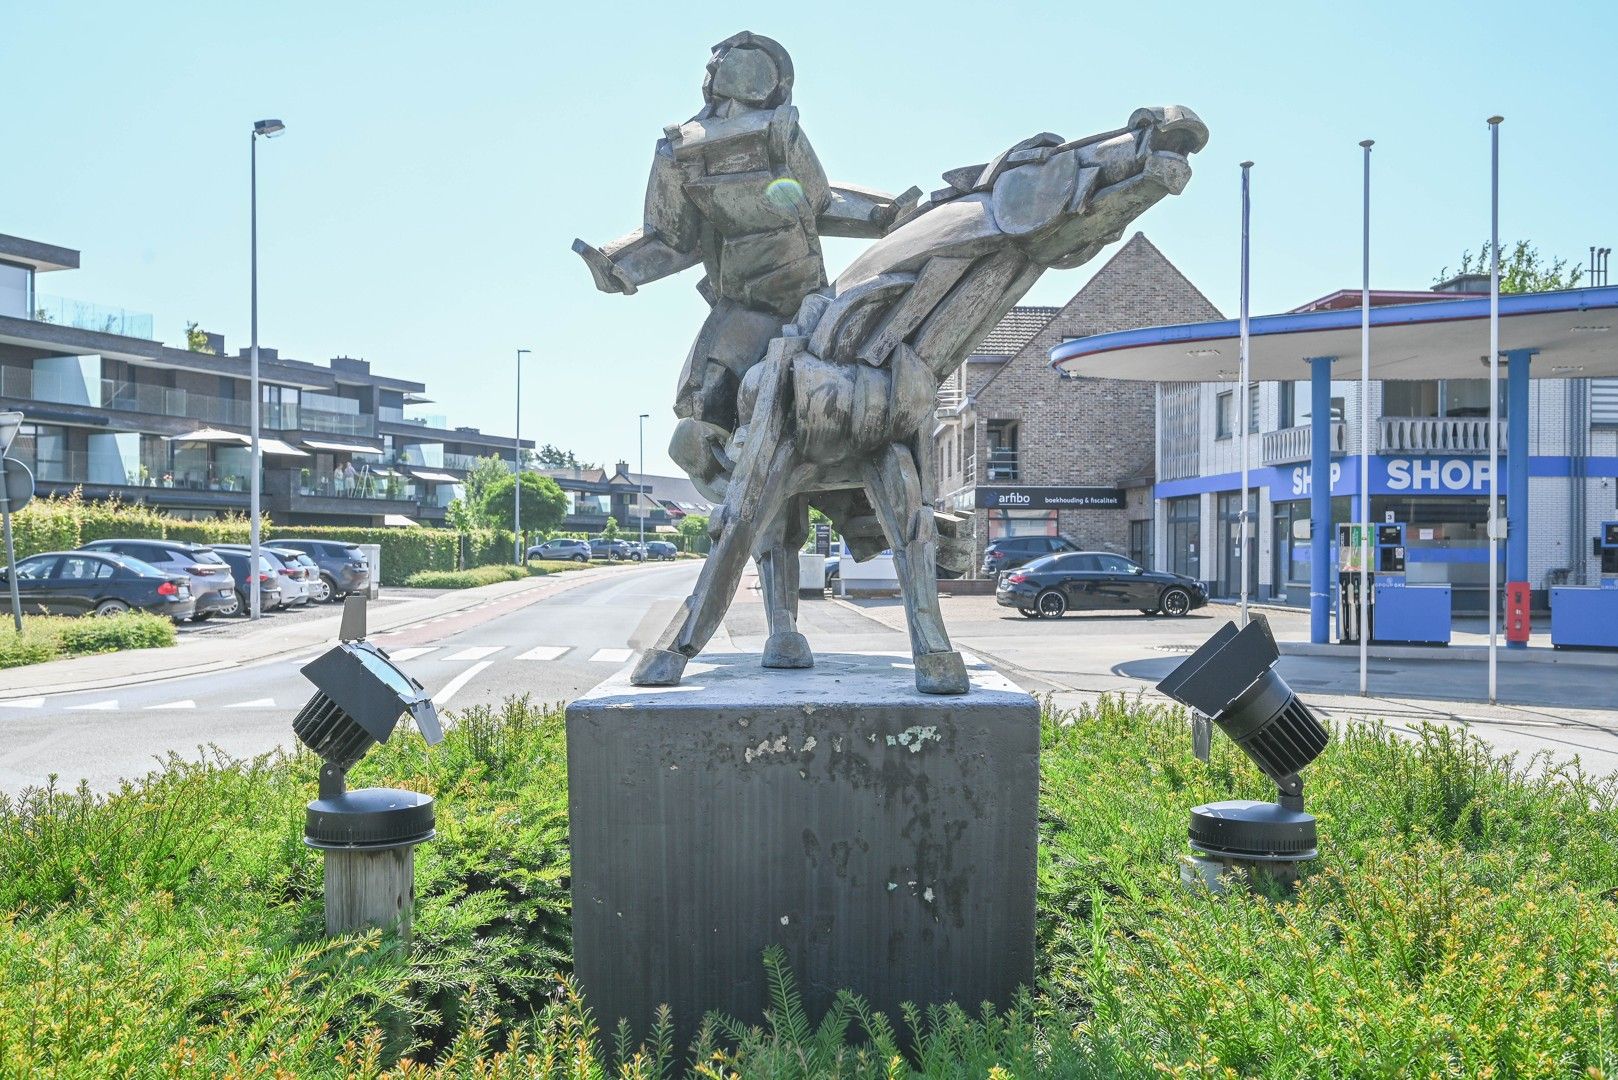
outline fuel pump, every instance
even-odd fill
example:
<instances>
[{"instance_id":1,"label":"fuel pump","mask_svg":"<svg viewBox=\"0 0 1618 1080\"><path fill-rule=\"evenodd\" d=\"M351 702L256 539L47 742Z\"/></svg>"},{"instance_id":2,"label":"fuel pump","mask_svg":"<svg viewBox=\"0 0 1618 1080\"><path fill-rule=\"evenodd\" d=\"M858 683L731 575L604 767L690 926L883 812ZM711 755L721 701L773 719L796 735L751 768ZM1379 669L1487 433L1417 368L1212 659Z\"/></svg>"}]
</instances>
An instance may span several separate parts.
<instances>
[{"instance_id":1,"label":"fuel pump","mask_svg":"<svg viewBox=\"0 0 1618 1080\"><path fill-rule=\"evenodd\" d=\"M1618 521L1602 522L1593 544L1593 553L1599 559L1600 577L1597 586L1558 586L1551 589L1551 631L1553 647L1618 648Z\"/></svg>"},{"instance_id":2,"label":"fuel pump","mask_svg":"<svg viewBox=\"0 0 1618 1080\"><path fill-rule=\"evenodd\" d=\"M1338 641L1344 644L1357 644L1359 640L1360 622L1360 571L1364 548L1361 542L1362 526L1355 524L1338 524ZM1375 610L1372 606L1367 621L1368 634L1375 640ZM1377 564L1374 555L1368 573L1368 584L1374 586L1377 574Z\"/></svg>"},{"instance_id":3,"label":"fuel pump","mask_svg":"<svg viewBox=\"0 0 1618 1080\"><path fill-rule=\"evenodd\" d=\"M1371 601L1378 620L1371 639L1379 643L1449 644L1450 639L1452 604L1451 587L1447 584L1411 584L1407 571L1408 555L1406 525L1398 521L1374 525L1373 567L1377 573Z\"/></svg>"}]
</instances>

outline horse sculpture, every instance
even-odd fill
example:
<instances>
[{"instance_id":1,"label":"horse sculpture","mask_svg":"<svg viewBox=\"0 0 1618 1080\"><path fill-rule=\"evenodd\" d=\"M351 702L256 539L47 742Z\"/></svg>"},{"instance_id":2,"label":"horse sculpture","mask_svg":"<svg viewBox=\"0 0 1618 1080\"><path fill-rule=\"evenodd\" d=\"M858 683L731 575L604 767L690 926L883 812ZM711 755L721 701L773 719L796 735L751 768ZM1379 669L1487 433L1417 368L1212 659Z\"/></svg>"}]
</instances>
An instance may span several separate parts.
<instances>
[{"instance_id":1,"label":"horse sculpture","mask_svg":"<svg viewBox=\"0 0 1618 1080\"><path fill-rule=\"evenodd\" d=\"M809 507L825 512L858 556L891 547L908 622L918 691L956 695L969 689L965 664L950 643L937 602L938 516L927 501L930 473L929 432L938 386L1048 268L1075 268L1092 258L1158 199L1181 192L1191 176L1188 157L1206 145L1206 128L1191 110L1171 106L1138 110L1117 130L1069 142L1047 132L1019 142L989 162L946 172L947 186L917 205L871 193L870 234L881 235L833 283L806 291L792 319L768 338L759 357L723 365L735 377L735 397L712 407L713 379L707 380L710 416L685 406L671 452L701 487L723 500L710 519L711 549L694 590L654 647L643 653L630 678L638 686L673 686L720 625L750 555L757 560L770 631L761 662L771 668L812 668L814 655L797 627L798 551L807 535ZM800 191L789 202L798 218L826 215L826 206ZM613 257L577 242L602 287ZM762 199L787 176L778 167L752 170ZM703 363L700 338L681 386L693 387L692 365Z\"/></svg>"}]
</instances>

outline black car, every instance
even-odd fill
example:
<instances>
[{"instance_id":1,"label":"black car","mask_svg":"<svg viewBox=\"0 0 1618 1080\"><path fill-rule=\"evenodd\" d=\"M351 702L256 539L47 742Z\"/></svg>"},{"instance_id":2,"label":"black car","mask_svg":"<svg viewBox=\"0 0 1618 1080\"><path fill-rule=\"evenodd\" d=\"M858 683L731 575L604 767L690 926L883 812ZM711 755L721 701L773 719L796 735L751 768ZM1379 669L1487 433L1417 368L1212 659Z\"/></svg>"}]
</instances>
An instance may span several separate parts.
<instances>
[{"instance_id":1,"label":"black car","mask_svg":"<svg viewBox=\"0 0 1618 1080\"><path fill-rule=\"evenodd\" d=\"M1206 586L1198 580L1170 573L1146 570L1123 556L1104 552L1071 552L1047 556L1001 575L995 596L1001 606L1016 607L1025 618L1060 617L1070 610L1136 610L1148 615L1160 613L1179 617L1209 602Z\"/></svg>"},{"instance_id":2,"label":"black car","mask_svg":"<svg viewBox=\"0 0 1618 1080\"><path fill-rule=\"evenodd\" d=\"M986 546L980 572L986 576L997 574L1002 571L1016 568L1053 553L1081 551L1080 546L1064 536L1015 536L992 541Z\"/></svg>"},{"instance_id":3,"label":"black car","mask_svg":"<svg viewBox=\"0 0 1618 1080\"><path fill-rule=\"evenodd\" d=\"M15 570L20 598L25 609L39 614L72 616L120 614L132 610L140 610L182 621L193 617L196 605L188 575L163 571L134 558L99 552L76 551L43 553L19 561ZM0 582L9 583L8 571L0 571Z\"/></svg>"},{"instance_id":4,"label":"black car","mask_svg":"<svg viewBox=\"0 0 1618 1080\"><path fill-rule=\"evenodd\" d=\"M251 563L250 551L226 549L215 549L219 555L231 568L241 608L244 613L250 612L250 582L248 569ZM261 553L259 571L260 611L269 611L279 606L282 600L282 591L277 572Z\"/></svg>"},{"instance_id":5,"label":"black car","mask_svg":"<svg viewBox=\"0 0 1618 1080\"><path fill-rule=\"evenodd\" d=\"M318 566L320 577L328 586L330 600L337 601L351 593L366 592L370 575L369 563L363 550L354 544L338 541L307 539L285 539L278 536L273 541L274 547L295 549L309 555Z\"/></svg>"},{"instance_id":6,"label":"black car","mask_svg":"<svg viewBox=\"0 0 1618 1080\"><path fill-rule=\"evenodd\" d=\"M645 557L649 560L655 560L672 561L677 559L678 551L674 544L666 541L651 540L645 543Z\"/></svg>"},{"instance_id":7,"label":"black car","mask_svg":"<svg viewBox=\"0 0 1618 1080\"><path fill-rule=\"evenodd\" d=\"M536 559L569 560L582 563L588 562L593 555L589 542L574 538L555 538L530 547L527 551L527 559Z\"/></svg>"},{"instance_id":8,"label":"black car","mask_svg":"<svg viewBox=\"0 0 1618 1080\"><path fill-rule=\"evenodd\" d=\"M104 539L85 544L80 550L132 557L167 573L188 575L195 603L195 621L202 622L215 615L231 616L239 613L240 607L230 568L210 547L182 541L151 539Z\"/></svg>"}]
</instances>

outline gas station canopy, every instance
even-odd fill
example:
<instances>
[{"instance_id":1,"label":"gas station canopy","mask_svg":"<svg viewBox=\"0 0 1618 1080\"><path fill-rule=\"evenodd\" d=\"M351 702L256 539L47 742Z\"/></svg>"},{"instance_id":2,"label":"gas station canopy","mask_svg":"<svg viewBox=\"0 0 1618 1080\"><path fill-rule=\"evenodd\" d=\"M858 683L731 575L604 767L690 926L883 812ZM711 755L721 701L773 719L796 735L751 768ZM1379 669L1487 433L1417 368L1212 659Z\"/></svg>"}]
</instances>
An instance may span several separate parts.
<instances>
[{"instance_id":1,"label":"gas station canopy","mask_svg":"<svg viewBox=\"0 0 1618 1080\"><path fill-rule=\"evenodd\" d=\"M1066 342L1051 349L1052 366L1070 377L1162 382L1226 382L1239 378L1239 327L1236 319L1201 323L1154 327L1097 335ZM1502 296L1499 301L1500 351L1534 350L1533 378L1572 378L1618 376L1618 286ZM1376 380L1485 379L1487 375L1489 297L1479 296L1370 308L1370 378ZM1359 358L1362 311L1359 307L1251 317L1249 321L1251 381L1281 381L1308 377L1299 361L1313 357Z\"/></svg>"}]
</instances>

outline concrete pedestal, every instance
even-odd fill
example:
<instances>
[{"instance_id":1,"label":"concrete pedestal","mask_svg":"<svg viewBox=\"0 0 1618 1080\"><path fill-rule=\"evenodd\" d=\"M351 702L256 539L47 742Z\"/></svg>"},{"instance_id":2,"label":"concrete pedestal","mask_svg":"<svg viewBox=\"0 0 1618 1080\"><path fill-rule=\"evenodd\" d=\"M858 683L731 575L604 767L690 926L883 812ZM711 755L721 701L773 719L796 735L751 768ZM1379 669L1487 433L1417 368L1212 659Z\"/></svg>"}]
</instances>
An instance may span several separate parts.
<instances>
[{"instance_id":1,"label":"concrete pedestal","mask_svg":"<svg viewBox=\"0 0 1618 1080\"><path fill-rule=\"evenodd\" d=\"M812 1015L819 1017L840 987L852 988L897 1021L900 1002L1005 1005L1033 977L1039 729L1036 701L982 664L971 664L972 691L960 697L927 696L914 691L908 656L820 655L813 670L764 670L755 655L719 654L693 660L679 688L632 688L624 671L567 707L574 953L576 974L604 1032L625 1016L639 1039L647 1032L658 1004L670 1004L683 1046L709 1009L759 1023L768 999L762 952L773 943L783 947Z\"/></svg>"}]
</instances>

